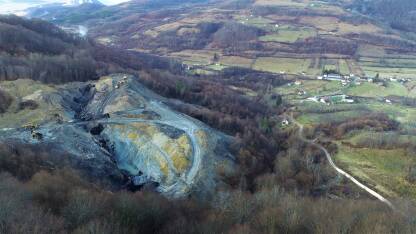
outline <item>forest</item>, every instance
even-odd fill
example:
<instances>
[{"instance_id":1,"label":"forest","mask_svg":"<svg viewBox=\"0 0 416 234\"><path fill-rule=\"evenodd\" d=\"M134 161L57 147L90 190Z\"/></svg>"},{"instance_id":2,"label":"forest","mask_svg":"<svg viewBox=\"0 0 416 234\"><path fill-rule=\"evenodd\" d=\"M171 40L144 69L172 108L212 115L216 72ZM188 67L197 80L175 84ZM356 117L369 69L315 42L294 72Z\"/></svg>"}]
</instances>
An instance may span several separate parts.
<instances>
[{"instance_id":1,"label":"forest","mask_svg":"<svg viewBox=\"0 0 416 234\"><path fill-rule=\"evenodd\" d=\"M93 56L93 49L89 42L74 35L69 34L58 28L52 24L38 20L28 20L13 16L0 16L0 80L33 79L48 83L60 83L72 81L84 81L99 78L96 72L98 65Z\"/></svg>"},{"instance_id":2,"label":"forest","mask_svg":"<svg viewBox=\"0 0 416 234\"><path fill-rule=\"evenodd\" d=\"M367 15L374 16L388 23L392 28L405 31L412 32L416 32L416 27L414 23L416 16L414 12L416 9L416 2L412 0L375 0L371 1L361 0L355 0L351 7L356 10Z\"/></svg>"}]
</instances>

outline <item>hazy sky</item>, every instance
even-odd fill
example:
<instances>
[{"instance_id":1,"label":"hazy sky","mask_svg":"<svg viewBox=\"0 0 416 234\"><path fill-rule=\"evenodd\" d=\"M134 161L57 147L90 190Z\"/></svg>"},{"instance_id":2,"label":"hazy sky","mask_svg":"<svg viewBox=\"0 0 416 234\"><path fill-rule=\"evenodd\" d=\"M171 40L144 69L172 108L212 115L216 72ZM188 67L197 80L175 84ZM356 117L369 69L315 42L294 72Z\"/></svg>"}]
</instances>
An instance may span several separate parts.
<instances>
[{"instance_id":1,"label":"hazy sky","mask_svg":"<svg viewBox=\"0 0 416 234\"><path fill-rule=\"evenodd\" d=\"M113 5L128 1L129 0L103 0L99 1L107 5Z\"/></svg>"},{"instance_id":2,"label":"hazy sky","mask_svg":"<svg viewBox=\"0 0 416 234\"><path fill-rule=\"evenodd\" d=\"M66 2L66 0L0 0L0 14L5 13L12 13L16 14L21 15L23 14L23 10L27 9L27 8L43 4L45 4L57 2ZM113 5L124 2L128 1L130 0L99 0L103 3L107 5Z\"/></svg>"}]
</instances>

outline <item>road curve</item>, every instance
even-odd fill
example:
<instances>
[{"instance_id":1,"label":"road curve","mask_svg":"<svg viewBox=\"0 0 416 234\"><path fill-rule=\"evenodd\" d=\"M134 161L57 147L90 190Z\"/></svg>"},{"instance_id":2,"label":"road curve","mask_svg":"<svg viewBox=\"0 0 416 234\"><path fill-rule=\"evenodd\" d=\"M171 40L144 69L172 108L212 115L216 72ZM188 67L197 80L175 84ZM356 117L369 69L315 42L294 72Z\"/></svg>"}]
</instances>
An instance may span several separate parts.
<instances>
[{"instance_id":1,"label":"road curve","mask_svg":"<svg viewBox=\"0 0 416 234\"><path fill-rule=\"evenodd\" d=\"M202 152L196 134L200 127L188 119L183 115L179 113L174 112L167 107L163 103L155 101L150 101L150 105L148 108L160 114L162 118L163 123L177 128L185 132L188 136L191 142L192 150L193 150L192 165L188 172L186 176L186 182L189 186L193 184L198 173L201 167L202 161Z\"/></svg>"},{"instance_id":2,"label":"road curve","mask_svg":"<svg viewBox=\"0 0 416 234\"><path fill-rule=\"evenodd\" d=\"M299 129L298 133L301 140L316 147L324 152L327 159L332 168L333 168L340 174L344 176L359 187L364 190L371 195L390 207L391 209L395 210L395 208L391 202L378 193L360 182L352 176L343 170L338 167L334 162L330 154L326 148L312 140L307 139L303 134L304 130L304 126L298 122L291 116L286 115L287 118L296 125Z\"/></svg>"},{"instance_id":3,"label":"road curve","mask_svg":"<svg viewBox=\"0 0 416 234\"><path fill-rule=\"evenodd\" d=\"M76 122L66 123L59 125L61 127L67 125L83 125L91 122L105 124L126 124L133 123L160 124L167 125L181 130L185 132L189 139L191 144L193 154L192 160L192 164L187 173L183 174L183 178L179 179L189 187L191 187L194 183L196 178L201 167L202 161L203 153L196 134L199 129L202 129L198 125L189 120L186 116L182 115L171 110L166 106L162 103L157 101L150 101L147 110L153 111L157 113L162 117L158 120L147 120L141 119L121 118L123 117L108 119L101 119L89 121L82 121Z\"/></svg>"}]
</instances>

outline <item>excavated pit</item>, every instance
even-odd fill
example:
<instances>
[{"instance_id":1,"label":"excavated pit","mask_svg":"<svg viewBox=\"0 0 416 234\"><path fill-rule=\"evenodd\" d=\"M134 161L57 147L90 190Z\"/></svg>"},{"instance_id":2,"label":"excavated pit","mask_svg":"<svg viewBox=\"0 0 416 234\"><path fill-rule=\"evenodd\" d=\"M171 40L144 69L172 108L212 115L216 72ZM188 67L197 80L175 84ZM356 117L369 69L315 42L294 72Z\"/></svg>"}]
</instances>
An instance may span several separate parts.
<instances>
[{"instance_id":1,"label":"excavated pit","mask_svg":"<svg viewBox=\"0 0 416 234\"><path fill-rule=\"evenodd\" d=\"M34 101L39 104L36 110L25 109L14 122L6 121L4 117L13 118L13 113L0 118L0 141L10 140L27 144L51 144L72 155L75 167L82 170L88 170L98 179L114 182L114 188L126 187L132 190L143 188L154 189L168 197L176 198L185 196L191 193L207 197L219 186L223 184L217 172L234 174L234 164L226 146L230 138L211 129L198 121L172 110L164 104L166 100L143 87L136 77L122 74L115 74L90 83L72 83L64 86L52 87L33 83L30 90L17 93L12 89L18 85L6 83L0 87L4 91L25 99ZM128 176L129 183L124 179L114 180L114 178L123 178L124 174ZM40 119L39 113L43 113Z\"/></svg>"}]
</instances>

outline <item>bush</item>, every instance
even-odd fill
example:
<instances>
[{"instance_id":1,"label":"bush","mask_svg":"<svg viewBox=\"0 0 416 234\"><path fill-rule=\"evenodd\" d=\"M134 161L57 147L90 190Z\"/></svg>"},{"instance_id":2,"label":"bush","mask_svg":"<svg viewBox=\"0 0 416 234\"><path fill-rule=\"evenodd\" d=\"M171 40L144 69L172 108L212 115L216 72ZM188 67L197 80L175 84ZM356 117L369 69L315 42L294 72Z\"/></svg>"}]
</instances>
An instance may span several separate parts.
<instances>
[{"instance_id":1,"label":"bush","mask_svg":"<svg viewBox=\"0 0 416 234\"><path fill-rule=\"evenodd\" d=\"M5 92L1 90L0 91L0 114L5 113L11 104L13 100L13 99L10 95Z\"/></svg>"},{"instance_id":2,"label":"bush","mask_svg":"<svg viewBox=\"0 0 416 234\"><path fill-rule=\"evenodd\" d=\"M128 228L132 232L139 230L145 233L155 233L160 230L165 223L169 220L171 213L167 201L155 194L137 193L133 195L126 193L121 193L115 196L111 202L111 221L120 225L120 226Z\"/></svg>"},{"instance_id":3,"label":"bush","mask_svg":"<svg viewBox=\"0 0 416 234\"><path fill-rule=\"evenodd\" d=\"M131 193L126 191L111 193L102 191L80 181L81 179L72 171L60 170L53 173L39 172L27 183L20 182L10 175L0 174L0 233L94 233L98 234L123 233L230 233L236 232L247 233L393 233L414 233L416 227L411 219L394 212L380 202L363 199L358 200L342 199L312 198L285 191L279 187L271 174L257 181L257 191L253 193L236 190L217 193L210 205L204 204L192 199L169 201L154 193L145 192ZM412 214L413 202L405 202L397 207L404 207ZM268 186L262 185L267 181Z\"/></svg>"},{"instance_id":4,"label":"bush","mask_svg":"<svg viewBox=\"0 0 416 234\"><path fill-rule=\"evenodd\" d=\"M62 211L62 215L66 222L66 226L71 230L72 230L85 224L88 223L96 218L102 218L105 210L104 204L106 203L106 199L100 193L92 192L87 190L79 189L75 189L69 194L68 201Z\"/></svg>"},{"instance_id":5,"label":"bush","mask_svg":"<svg viewBox=\"0 0 416 234\"><path fill-rule=\"evenodd\" d=\"M18 111L27 109L32 110L34 110L38 108L39 106L36 101L30 100L26 100L28 101L23 101L18 104Z\"/></svg>"},{"instance_id":6,"label":"bush","mask_svg":"<svg viewBox=\"0 0 416 234\"><path fill-rule=\"evenodd\" d=\"M37 146L7 142L5 143L0 143L0 172L7 172L11 174L21 180L29 180L33 175L41 170L45 170L52 171L57 167L61 167L67 164L67 159L66 155L55 155L53 148L47 145L35 145Z\"/></svg>"},{"instance_id":7,"label":"bush","mask_svg":"<svg viewBox=\"0 0 416 234\"><path fill-rule=\"evenodd\" d=\"M34 206L31 194L29 189L11 176L7 174L0 174L0 233L62 233L63 229L63 220L38 207Z\"/></svg>"},{"instance_id":8,"label":"bush","mask_svg":"<svg viewBox=\"0 0 416 234\"><path fill-rule=\"evenodd\" d=\"M52 174L42 171L34 175L29 184L29 187L33 195L33 200L40 205L55 214L61 214L63 208L69 203L71 194L75 189L80 188L86 189L91 186L85 182L75 173L70 170L66 169L57 171Z\"/></svg>"}]
</instances>

